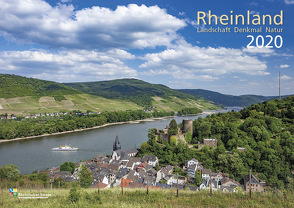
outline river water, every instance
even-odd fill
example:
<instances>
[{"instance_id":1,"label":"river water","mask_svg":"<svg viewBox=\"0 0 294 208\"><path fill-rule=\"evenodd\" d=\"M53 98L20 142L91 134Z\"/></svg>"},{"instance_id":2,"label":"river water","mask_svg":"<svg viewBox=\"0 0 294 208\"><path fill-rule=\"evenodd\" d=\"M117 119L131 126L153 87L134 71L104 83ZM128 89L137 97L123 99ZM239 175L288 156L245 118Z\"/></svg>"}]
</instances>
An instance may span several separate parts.
<instances>
[{"instance_id":1,"label":"river water","mask_svg":"<svg viewBox=\"0 0 294 208\"><path fill-rule=\"evenodd\" d=\"M0 166L7 164L12 164L17 165L20 169L21 174L28 174L38 170L44 170L48 168L56 167L66 161L77 162L90 159L99 154L103 154L107 155L112 153L112 145L117 134L123 148L135 147L140 147L141 143L148 140L148 130L151 128L163 129L168 125L173 118L168 118L166 119L151 121L144 121L139 123L115 125L91 130L66 134L41 137L32 139L22 140L0 143ZM69 144L73 147L77 147L80 149L75 152L59 152L51 151L51 148L58 147L63 144ZM181 123L183 119L197 119L199 116L204 117L209 114L202 114L197 116L192 116L174 117L177 123ZM232 110L232 108L228 108L227 110L220 112L224 112Z\"/></svg>"}]
</instances>

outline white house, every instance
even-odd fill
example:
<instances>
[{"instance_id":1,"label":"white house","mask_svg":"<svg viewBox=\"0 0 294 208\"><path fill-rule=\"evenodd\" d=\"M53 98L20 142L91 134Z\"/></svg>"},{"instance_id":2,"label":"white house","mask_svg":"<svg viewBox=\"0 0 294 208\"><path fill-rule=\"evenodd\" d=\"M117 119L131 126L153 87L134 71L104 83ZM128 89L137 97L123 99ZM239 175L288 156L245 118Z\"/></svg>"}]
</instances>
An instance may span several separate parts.
<instances>
[{"instance_id":1,"label":"white house","mask_svg":"<svg viewBox=\"0 0 294 208\"><path fill-rule=\"evenodd\" d=\"M203 179L209 179L210 169L203 169L202 171L202 175L201 175Z\"/></svg>"},{"instance_id":2,"label":"white house","mask_svg":"<svg viewBox=\"0 0 294 208\"><path fill-rule=\"evenodd\" d=\"M167 184L168 185L172 185L174 178L174 176L173 175L169 175L165 177L164 180L166 180Z\"/></svg>"},{"instance_id":3,"label":"white house","mask_svg":"<svg viewBox=\"0 0 294 208\"><path fill-rule=\"evenodd\" d=\"M185 163L186 168L187 168L192 165L198 165L198 160L194 158L190 159L192 160L186 160Z\"/></svg>"},{"instance_id":4,"label":"white house","mask_svg":"<svg viewBox=\"0 0 294 208\"><path fill-rule=\"evenodd\" d=\"M149 164L147 165L150 165L154 167L155 167L158 162L158 158L156 156L152 155L144 155L142 159L142 162L146 162L145 161Z\"/></svg>"}]
</instances>

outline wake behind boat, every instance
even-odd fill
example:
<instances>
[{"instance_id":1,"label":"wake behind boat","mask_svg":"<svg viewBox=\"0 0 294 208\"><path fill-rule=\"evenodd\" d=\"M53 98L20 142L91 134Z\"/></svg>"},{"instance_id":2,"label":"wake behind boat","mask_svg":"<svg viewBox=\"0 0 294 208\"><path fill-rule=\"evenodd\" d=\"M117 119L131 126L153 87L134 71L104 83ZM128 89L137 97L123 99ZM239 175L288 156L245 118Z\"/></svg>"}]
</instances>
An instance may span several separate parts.
<instances>
[{"instance_id":1,"label":"wake behind boat","mask_svg":"<svg viewBox=\"0 0 294 208\"><path fill-rule=\"evenodd\" d=\"M70 145L62 145L59 147L52 148L52 151L76 151L80 148L73 147L70 147Z\"/></svg>"}]
</instances>

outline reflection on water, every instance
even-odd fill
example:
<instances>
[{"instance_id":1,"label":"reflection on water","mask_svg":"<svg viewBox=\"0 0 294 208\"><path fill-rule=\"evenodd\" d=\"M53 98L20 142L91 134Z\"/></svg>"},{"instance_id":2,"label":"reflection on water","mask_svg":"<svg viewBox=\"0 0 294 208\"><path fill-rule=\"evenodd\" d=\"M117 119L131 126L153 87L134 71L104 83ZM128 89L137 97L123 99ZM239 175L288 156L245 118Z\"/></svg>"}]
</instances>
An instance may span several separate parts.
<instances>
[{"instance_id":1,"label":"reflection on water","mask_svg":"<svg viewBox=\"0 0 294 208\"><path fill-rule=\"evenodd\" d=\"M7 164L14 164L20 167L21 174L26 174L38 170L55 167L66 161L77 162L90 159L98 154L112 154L112 146L115 136L118 135L122 145L122 148L132 147L134 146L139 147L143 141L147 141L148 129L153 128L163 129L167 126L172 118L170 118L148 122L144 121L139 123L117 125L96 129L68 134L50 136L24 140L2 143L0 143L0 166ZM69 144L73 147L78 147L79 151L67 152L51 151L51 148L59 146L63 144ZM174 118L179 124L184 119L195 119L200 116L186 116L184 117L176 117ZM199 115L205 117L207 114Z\"/></svg>"}]
</instances>

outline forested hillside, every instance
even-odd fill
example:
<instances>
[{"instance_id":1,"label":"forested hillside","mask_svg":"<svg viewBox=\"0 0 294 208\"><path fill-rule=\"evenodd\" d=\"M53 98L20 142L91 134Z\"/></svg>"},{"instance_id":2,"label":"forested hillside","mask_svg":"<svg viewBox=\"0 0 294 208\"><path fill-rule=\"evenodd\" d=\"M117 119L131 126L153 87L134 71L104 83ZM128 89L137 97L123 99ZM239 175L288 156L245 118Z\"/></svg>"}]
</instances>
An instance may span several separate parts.
<instances>
[{"instance_id":1,"label":"forested hillside","mask_svg":"<svg viewBox=\"0 0 294 208\"><path fill-rule=\"evenodd\" d=\"M210 100L218 104L220 104L224 106L235 106L248 107L253 104L256 104L260 102L267 101L273 98L273 97L262 96L254 95L243 95L239 96L227 95L207 90L199 89L180 89L179 91L191 94L199 97L203 97L205 99Z\"/></svg>"},{"instance_id":2,"label":"forested hillside","mask_svg":"<svg viewBox=\"0 0 294 208\"><path fill-rule=\"evenodd\" d=\"M166 86L158 84L152 84L136 79L117 79L119 80L104 81L94 82L72 83L64 83L68 86L90 94L100 96L111 99L121 99L131 101L141 106L152 106L153 97L160 97L165 99L169 99L172 97L176 97L182 99L187 99L198 100L199 98L193 95L192 95L174 90Z\"/></svg>"},{"instance_id":3,"label":"forested hillside","mask_svg":"<svg viewBox=\"0 0 294 208\"><path fill-rule=\"evenodd\" d=\"M233 112L213 114L204 118L199 118L193 122L193 137L191 143L195 144L195 148L190 148L181 143L175 145L170 143L163 143L163 146L157 143L152 135L155 131L149 131L149 142L141 144L141 150L140 154L155 154L159 159L160 163L173 164L177 164L182 165L186 159L196 158L202 163L205 168L211 168L214 172L221 171L230 174L230 177L238 181L247 174L250 169L261 179L266 181L269 186L282 188L294 186L294 120L294 96L280 100L273 100L251 106L239 112ZM198 142L202 142L204 138L217 138L217 148L215 149L206 146L200 150L197 149ZM237 149L239 147L246 148L244 152Z\"/></svg>"},{"instance_id":4,"label":"forested hillside","mask_svg":"<svg viewBox=\"0 0 294 208\"><path fill-rule=\"evenodd\" d=\"M55 98L55 100L65 100L64 95L78 94L83 93L78 90L72 88L59 83L48 81L31 78L28 78L16 75L4 74L0 74L0 98L9 98L29 96L41 97L44 96L50 96Z\"/></svg>"}]
</instances>

